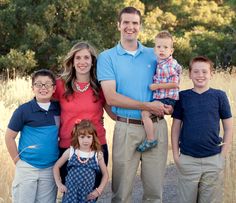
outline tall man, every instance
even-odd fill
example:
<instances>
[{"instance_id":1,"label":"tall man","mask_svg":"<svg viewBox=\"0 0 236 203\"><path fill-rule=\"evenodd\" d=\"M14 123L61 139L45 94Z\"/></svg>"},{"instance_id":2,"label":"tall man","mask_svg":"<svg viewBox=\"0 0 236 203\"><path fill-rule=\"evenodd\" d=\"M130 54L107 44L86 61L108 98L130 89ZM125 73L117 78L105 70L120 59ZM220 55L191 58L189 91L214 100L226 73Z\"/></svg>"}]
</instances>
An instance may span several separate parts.
<instances>
[{"instance_id":1,"label":"tall man","mask_svg":"<svg viewBox=\"0 0 236 203\"><path fill-rule=\"evenodd\" d=\"M153 49L145 47L137 40L141 25L141 16L140 11L133 7L126 7L120 13L118 17L118 29L120 32L120 42L114 47L101 53L98 58L97 72L98 78L101 84L107 103L113 107L113 112L117 115L117 119L114 132L113 143L113 150L112 157L113 161L112 174L112 188L113 194L112 203L128 203L132 202L132 191L134 179L136 175L137 169L141 159L141 177L143 184L144 191L143 198L143 202L147 202L158 203L162 202L162 186L167 157L167 147L168 143L167 136L167 125L165 120L163 119L164 113L170 113L173 109L169 106L165 106L159 102L150 102L152 97L152 93L149 89L156 67L156 58ZM141 118L141 110L146 110L154 113L159 116L153 119L154 125L158 130L155 135L158 142L158 146L149 151L142 153L136 151L136 147L145 139L145 133Z\"/></svg>"}]
</instances>

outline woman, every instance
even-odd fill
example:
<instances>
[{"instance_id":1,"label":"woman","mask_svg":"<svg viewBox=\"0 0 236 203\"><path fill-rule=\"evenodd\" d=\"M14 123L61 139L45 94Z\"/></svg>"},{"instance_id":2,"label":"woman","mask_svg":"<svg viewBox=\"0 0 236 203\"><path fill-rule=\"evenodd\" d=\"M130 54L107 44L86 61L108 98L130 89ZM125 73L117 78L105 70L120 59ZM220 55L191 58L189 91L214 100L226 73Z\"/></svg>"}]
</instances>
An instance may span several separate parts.
<instances>
[{"instance_id":1,"label":"woman","mask_svg":"<svg viewBox=\"0 0 236 203\"><path fill-rule=\"evenodd\" d=\"M71 137L71 132L74 125L76 121L80 120L85 119L91 120L95 126L98 134L98 138L100 142L104 155L104 159L107 166L108 160L108 149L106 141L105 130L103 124L103 107L111 118L115 119L115 117L112 113L109 106L107 105L101 89L100 85L97 80L96 75L96 54L95 50L91 45L86 42L79 42L73 46L67 55L63 63L64 71L60 78L56 82L56 90L54 97L60 102L61 112L60 130L59 135L60 139L59 143L60 151L61 156L65 150L70 147ZM67 173L65 164L61 169L61 175L63 184L65 181L65 177Z\"/></svg>"}]
</instances>

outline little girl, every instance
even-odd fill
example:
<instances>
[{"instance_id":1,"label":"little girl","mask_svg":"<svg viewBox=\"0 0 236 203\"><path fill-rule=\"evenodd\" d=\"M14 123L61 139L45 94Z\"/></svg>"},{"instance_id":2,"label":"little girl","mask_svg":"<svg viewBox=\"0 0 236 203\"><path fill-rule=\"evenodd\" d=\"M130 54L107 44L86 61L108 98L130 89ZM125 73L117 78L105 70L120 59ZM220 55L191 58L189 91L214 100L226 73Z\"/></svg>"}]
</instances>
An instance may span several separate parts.
<instances>
[{"instance_id":1,"label":"little girl","mask_svg":"<svg viewBox=\"0 0 236 203\"><path fill-rule=\"evenodd\" d=\"M104 161L103 154L101 151L101 147L98 140L96 130L90 120L83 120L80 122L76 122L72 134L71 147L66 150L54 166L53 170L55 181L60 192L64 193L62 203L83 203L87 202L91 203L96 202L96 200L101 194L108 181L108 172ZM67 168L68 172L64 186L61 181L59 169L68 159ZM100 185L94 189L95 180L96 174L100 169L102 173L102 179Z\"/></svg>"}]
</instances>

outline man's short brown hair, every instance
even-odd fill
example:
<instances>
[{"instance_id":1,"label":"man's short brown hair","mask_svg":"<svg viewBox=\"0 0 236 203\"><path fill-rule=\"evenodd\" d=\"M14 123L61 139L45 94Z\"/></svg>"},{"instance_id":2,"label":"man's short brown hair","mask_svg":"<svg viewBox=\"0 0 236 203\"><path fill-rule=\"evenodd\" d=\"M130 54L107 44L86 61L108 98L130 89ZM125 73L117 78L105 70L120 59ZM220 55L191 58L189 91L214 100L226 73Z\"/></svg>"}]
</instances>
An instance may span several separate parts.
<instances>
[{"instance_id":1,"label":"man's short brown hair","mask_svg":"<svg viewBox=\"0 0 236 203\"><path fill-rule=\"evenodd\" d=\"M126 13L131 14L137 14L139 16L140 20L140 24L141 24L141 20L142 20L141 16L141 12L137 9L133 7L126 7L124 8L120 11L120 12L118 16L118 22L121 23L122 19L122 14Z\"/></svg>"}]
</instances>

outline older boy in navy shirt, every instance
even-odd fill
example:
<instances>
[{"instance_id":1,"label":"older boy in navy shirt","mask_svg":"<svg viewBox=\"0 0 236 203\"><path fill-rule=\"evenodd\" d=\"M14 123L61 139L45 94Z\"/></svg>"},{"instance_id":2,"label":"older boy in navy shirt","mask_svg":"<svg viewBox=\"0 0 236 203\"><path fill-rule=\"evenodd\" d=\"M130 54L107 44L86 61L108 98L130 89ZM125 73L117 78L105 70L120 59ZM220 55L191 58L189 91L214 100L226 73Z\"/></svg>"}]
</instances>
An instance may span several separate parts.
<instances>
[{"instance_id":1,"label":"older boy in navy shirt","mask_svg":"<svg viewBox=\"0 0 236 203\"><path fill-rule=\"evenodd\" d=\"M59 106L57 102L50 101L51 97L55 90L55 77L51 71L43 69L34 73L32 77L32 90L35 95L34 99L18 107L13 114L8 126L5 137L6 145L10 155L16 166L15 177L12 186L13 203L26 203L41 202L54 203L56 202L57 188L54 181L52 168L57 159L59 154L58 147L59 112ZM18 149L17 148L15 139L19 131L21 132Z\"/></svg>"},{"instance_id":2,"label":"older boy in navy shirt","mask_svg":"<svg viewBox=\"0 0 236 203\"><path fill-rule=\"evenodd\" d=\"M189 75L194 85L193 89L190 89L180 92L180 99L176 104L172 117L174 117L171 131L172 147L174 160L178 169L178 189L177 187L179 203L199 203L203 202L210 203L223 203L223 173L225 157L228 152L232 139L232 116L229 103L225 92L215 89L209 88L209 80L211 79L213 70L213 64L208 58L201 56L191 59L190 66ZM224 133L223 135L223 139L219 136L220 130L220 120L222 121Z\"/></svg>"}]
</instances>

